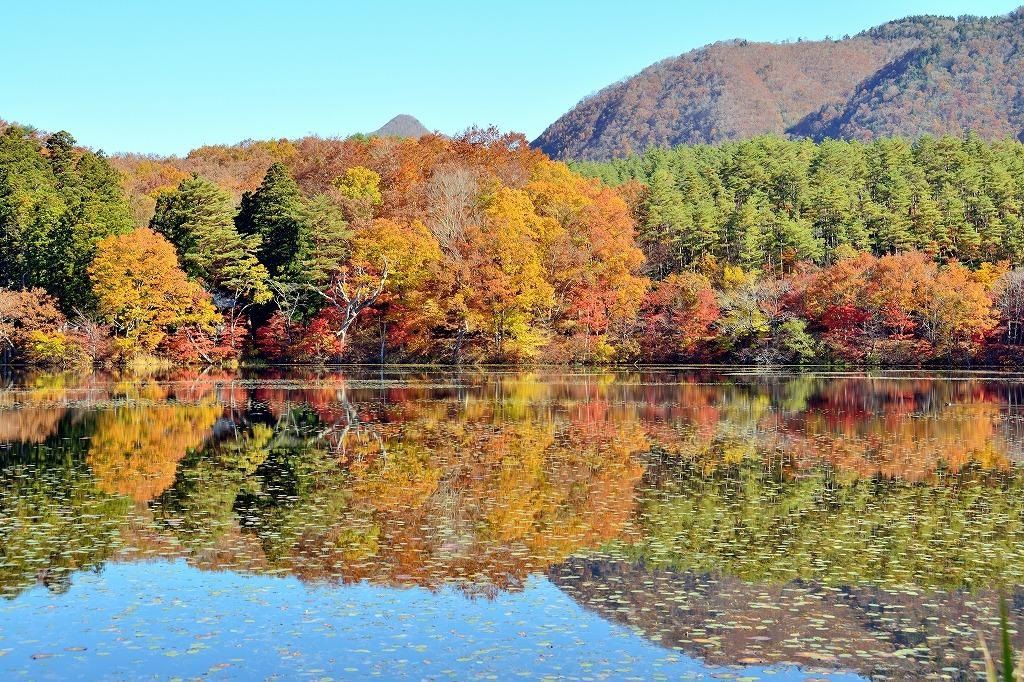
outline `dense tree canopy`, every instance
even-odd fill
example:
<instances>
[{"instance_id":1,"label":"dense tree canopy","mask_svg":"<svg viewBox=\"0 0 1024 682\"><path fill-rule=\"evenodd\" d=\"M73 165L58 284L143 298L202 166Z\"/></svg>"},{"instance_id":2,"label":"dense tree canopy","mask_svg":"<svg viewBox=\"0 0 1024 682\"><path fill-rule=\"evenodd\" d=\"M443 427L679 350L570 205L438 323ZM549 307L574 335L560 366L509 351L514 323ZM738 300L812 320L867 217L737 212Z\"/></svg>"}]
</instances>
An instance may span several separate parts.
<instances>
[{"instance_id":1,"label":"dense tree canopy","mask_svg":"<svg viewBox=\"0 0 1024 682\"><path fill-rule=\"evenodd\" d=\"M60 365L157 355L181 362L233 362L248 357L291 362L387 361L484 362L683 362L687 361L909 363L1018 362L1024 320L1020 264L1024 258L1024 144L982 142L977 137L816 143L767 137L716 146L686 147L572 169L530 148L521 136L474 129L459 137L319 139L203 149L184 159L119 158L120 177L102 157L77 148L66 132L44 137L14 126L2 135L0 222L9 238L0 248L4 268L0 304L4 359Z\"/></svg>"},{"instance_id":2,"label":"dense tree canopy","mask_svg":"<svg viewBox=\"0 0 1024 682\"><path fill-rule=\"evenodd\" d=\"M636 180L648 187L638 207L640 218L639 238L648 254L650 271L657 275L686 269L707 255L752 267L777 269L799 259L827 265L852 250L884 255L917 248L940 260L955 258L971 265L1002 260L1024 263L1024 145L1014 142L988 143L971 134L965 137L922 138L912 143L898 138L866 143L829 140L819 144L767 136L718 146L680 147L603 163L580 163L575 169L616 186Z\"/></svg>"},{"instance_id":3,"label":"dense tree canopy","mask_svg":"<svg viewBox=\"0 0 1024 682\"><path fill-rule=\"evenodd\" d=\"M242 234L259 237L259 250L260 260L274 276L281 274L297 253L301 219L302 196L296 182L282 163L274 163L269 168L260 186L253 192L244 194L236 220L239 230Z\"/></svg>"},{"instance_id":4,"label":"dense tree canopy","mask_svg":"<svg viewBox=\"0 0 1024 682\"><path fill-rule=\"evenodd\" d=\"M124 233L132 228L132 215L116 172L103 156L75 148L73 138L66 132L56 133L44 139L26 127L10 126L0 136L0 287L42 287L58 297L65 310L90 305L89 288L83 286L98 241L108 235Z\"/></svg>"}]
</instances>

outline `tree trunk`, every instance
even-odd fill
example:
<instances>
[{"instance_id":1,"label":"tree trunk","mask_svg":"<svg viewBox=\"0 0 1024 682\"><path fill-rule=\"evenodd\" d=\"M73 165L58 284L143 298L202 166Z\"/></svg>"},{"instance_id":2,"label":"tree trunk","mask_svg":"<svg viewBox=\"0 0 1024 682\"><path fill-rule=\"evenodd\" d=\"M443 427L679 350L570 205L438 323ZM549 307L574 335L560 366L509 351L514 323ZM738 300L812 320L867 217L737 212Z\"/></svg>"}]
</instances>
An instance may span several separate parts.
<instances>
[{"instance_id":1,"label":"tree trunk","mask_svg":"<svg viewBox=\"0 0 1024 682\"><path fill-rule=\"evenodd\" d=\"M465 323L459 326L454 354L454 365L461 365L461 353L466 327Z\"/></svg>"},{"instance_id":2,"label":"tree trunk","mask_svg":"<svg viewBox=\"0 0 1024 682\"><path fill-rule=\"evenodd\" d=\"M347 346L347 327L343 327L338 333L338 338L340 342L340 348L336 360L336 364L343 364L344 356Z\"/></svg>"}]
</instances>

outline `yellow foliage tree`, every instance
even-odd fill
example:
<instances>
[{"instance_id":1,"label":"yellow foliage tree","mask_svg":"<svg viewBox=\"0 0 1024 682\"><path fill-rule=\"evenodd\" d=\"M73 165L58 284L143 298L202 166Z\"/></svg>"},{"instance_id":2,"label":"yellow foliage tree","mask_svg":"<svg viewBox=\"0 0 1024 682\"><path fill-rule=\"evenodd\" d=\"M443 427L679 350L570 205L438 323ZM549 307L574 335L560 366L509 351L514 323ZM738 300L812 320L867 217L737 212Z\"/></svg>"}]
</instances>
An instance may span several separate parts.
<instances>
[{"instance_id":1,"label":"yellow foliage tree","mask_svg":"<svg viewBox=\"0 0 1024 682\"><path fill-rule=\"evenodd\" d=\"M99 314L113 327L121 353L128 356L155 350L170 330L186 325L210 332L220 319L209 296L197 283L190 281L179 267L174 247L162 236L147 228L139 228L128 234L109 236L98 243L96 256L89 269L90 276Z\"/></svg>"},{"instance_id":2,"label":"yellow foliage tree","mask_svg":"<svg viewBox=\"0 0 1024 682\"><path fill-rule=\"evenodd\" d=\"M634 241L634 220L625 201L614 191L574 173L563 163L545 161L537 165L526 188L538 215L555 222L557 229L548 229L544 242L544 262L548 278L557 293L552 317L555 327L565 339L554 358L591 361L605 361L628 356L633 350L625 348L625 342L639 309L649 282L641 273L645 257Z\"/></svg>"},{"instance_id":3,"label":"yellow foliage tree","mask_svg":"<svg viewBox=\"0 0 1024 682\"><path fill-rule=\"evenodd\" d=\"M489 356L495 359L531 359L547 340L543 328L536 323L553 303L555 290L547 280L542 262L542 245L550 232L559 228L554 220L538 216L528 195L524 191L501 188L487 202L482 225L469 230L467 236L469 256L465 262L466 269L462 292L468 304L467 326L486 333L489 338Z\"/></svg>"},{"instance_id":4,"label":"yellow foliage tree","mask_svg":"<svg viewBox=\"0 0 1024 682\"><path fill-rule=\"evenodd\" d=\"M381 177L377 172L362 166L355 166L348 169L332 183L338 190L348 210L348 216L350 220L367 220L371 218L375 208L383 203L383 198L380 188Z\"/></svg>"},{"instance_id":5,"label":"yellow foliage tree","mask_svg":"<svg viewBox=\"0 0 1024 682\"><path fill-rule=\"evenodd\" d=\"M970 270L953 260L938 272L930 283L921 308L922 325L925 336L933 343L940 354L948 354L958 351L973 352L972 345L978 342L995 327L997 320L988 287L983 281L979 281Z\"/></svg>"}]
</instances>

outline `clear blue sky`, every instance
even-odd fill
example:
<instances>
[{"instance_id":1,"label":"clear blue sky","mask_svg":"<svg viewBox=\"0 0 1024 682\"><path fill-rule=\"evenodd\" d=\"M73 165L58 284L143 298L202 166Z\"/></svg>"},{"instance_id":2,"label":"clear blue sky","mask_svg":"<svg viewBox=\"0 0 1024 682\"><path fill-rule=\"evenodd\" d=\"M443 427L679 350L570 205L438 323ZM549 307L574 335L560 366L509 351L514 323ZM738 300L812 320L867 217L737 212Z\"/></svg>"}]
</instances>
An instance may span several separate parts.
<instances>
[{"instance_id":1,"label":"clear blue sky","mask_svg":"<svg viewBox=\"0 0 1024 682\"><path fill-rule=\"evenodd\" d=\"M1023 0L829 0L649 1L642 0L390 1L174 1L46 0L8 3L0 12L7 29L0 47L0 117L49 130L68 129L85 145L113 152L182 153L201 144L309 134L342 135L375 129L397 113L413 113L429 128L452 134L476 123L525 132L531 139L581 98L656 61L714 41L738 37L756 40L838 37L908 14L1005 14Z\"/></svg>"}]
</instances>

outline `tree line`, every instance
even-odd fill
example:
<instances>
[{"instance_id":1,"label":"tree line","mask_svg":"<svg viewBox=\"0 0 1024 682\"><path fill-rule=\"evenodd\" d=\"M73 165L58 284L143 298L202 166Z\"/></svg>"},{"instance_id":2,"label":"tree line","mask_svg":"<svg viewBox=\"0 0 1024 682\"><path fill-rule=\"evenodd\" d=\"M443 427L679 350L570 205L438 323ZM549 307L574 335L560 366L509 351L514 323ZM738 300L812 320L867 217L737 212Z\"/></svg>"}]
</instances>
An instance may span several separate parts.
<instances>
[{"instance_id":1,"label":"tree line","mask_svg":"<svg viewBox=\"0 0 1024 682\"><path fill-rule=\"evenodd\" d=\"M643 156L571 168L532 149L521 136L476 128L459 137L308 139L200 149L185 159L114 158L81 149L67 133L43 135L28 128L8 125L0 135L0 349L5 361L43 364L128 363L155 357L181 363L390 361L463 363L696 361L904 363L1015 362L1024 310L1024 274L1012 268L1024 258L1024 146L1015 142L985 143L975 138L813 143L766 137L739 143L651 151Z\"/></svg>"},{"instance_id":2,"label":"tree line","mask_svg":"<svg viewBox=\"0 0 1024 682\"><path fill-rule=\"evenodd\" d=\"M52 143L66 133L44 138L27 129L9 126L0 141L3 158L3 230L13 237L4 241L0 334L9 356L53 364L85 359L119 362L155 355L183 362L224 362L250 355L273 361L317 362L366 359L517 362L538 359L611 361L644 294L643 255L633 242L632 217L618 194L531 150L522 137L477 130L455 140L431 135L418 141L377 138L324 142L333 158L320 162L314 179L295 160L272 162L258 186L239 197L195 173L152 190L153 210L143 225L131 225L139 203L126 195L105 158L70 148L75 169L91 162L106 174L83 183L99 185L121 220L80 221L45 209L68 193ZM54 285L47 263L68 260L82 266ZM84 235L73 243L73 258L60 253L65 222ZM307 187L300 187L295 175L305 173Z\"/></svg>"},{"instance_id":3,"label":"tree line","mask_svg":"<svg viewBox=\"0 0 1024 682\"><path fill-rule=\"evenodd\" d=\"M869 142L829 140L819 143L767 135L740 142L652 149L645 154L601 163L586 162L573 165L577 171L638 195L638 238L648 251L650 268L658 274L684 270L708 255L748 267L777 269L799 260L825 266L856 250L882 255L917 249L941 261L952 259L971 265L1006 260L1016 264L1024 260L1024 145L1016 141L987 142L970 133L964 137L923 137L913 143L897 137Z\"/></svg>"}]
</instances>

